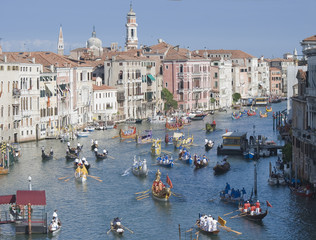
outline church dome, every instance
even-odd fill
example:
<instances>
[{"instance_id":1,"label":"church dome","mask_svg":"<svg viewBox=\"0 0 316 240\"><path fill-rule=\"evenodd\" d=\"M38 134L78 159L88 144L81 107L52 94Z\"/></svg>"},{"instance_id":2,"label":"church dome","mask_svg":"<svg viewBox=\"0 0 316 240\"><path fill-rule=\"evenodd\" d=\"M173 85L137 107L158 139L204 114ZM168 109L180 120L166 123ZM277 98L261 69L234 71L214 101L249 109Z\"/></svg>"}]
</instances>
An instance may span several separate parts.
<instances>
[{"instance_id":1,"label":"church dome","mask_svg":"<svg viewBox=\"0 0 316 240\"><path fill-rule=\"evenodd\" d=\"M88 39L87 44L87 48L102 48L102 41L98 38L96 36L95 28L94 30L93 28L92 37Z\"/></svg>"}]
</instances>

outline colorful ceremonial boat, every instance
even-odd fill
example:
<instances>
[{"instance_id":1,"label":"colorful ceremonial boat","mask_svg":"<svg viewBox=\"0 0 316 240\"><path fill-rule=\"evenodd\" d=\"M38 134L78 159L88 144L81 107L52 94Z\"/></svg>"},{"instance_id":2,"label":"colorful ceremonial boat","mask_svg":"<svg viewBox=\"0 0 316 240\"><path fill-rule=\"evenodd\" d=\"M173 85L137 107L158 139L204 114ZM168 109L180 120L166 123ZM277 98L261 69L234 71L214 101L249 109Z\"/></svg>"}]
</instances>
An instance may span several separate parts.
<instances>
[{"instance_id":1,"label":"colorful ceremonial boat","mask_svg":"<svg viewBox=\"0 0 316 240\"><path fill-rule=\"evenodd\" d=\"M119 135L121 139L128 139L135 138L136 136L136 127L132 126L129 126L127 130L123 131L123 129L120 129Z\"/></svg>"},{"instance_id":2,"label":"colorful ceremonial boat","mask_svg":"<svg viewBox=\"0 0 316 240\"><path fill-rule=\"evenodd\" d=\"M262 113L260 110L259 115L260 113L260 118L266 118L268 115L266 111L266 113Z\"/></svg>"},{"instance_id":3,"label":"colorful ceremonial boat","mask_svg":"<svg viewBox=\"0 0 316 240\"><path fill-rule=\"evenodd\" d=\"M152 143L151 149L152 155L157 156L161 154L161 140L159 139L154 139L153 138Z\"/></svg>"},{"instance_id":4,"label":"colorful ceremonial boat","mask_svg":"<svg viewBox=\"0 0 316 240\"><path fill-rule=\"evenodd\" d=\"M138 144L142 144L151 143L152 141L152 130L145 130L141 135L137 134L136 137L136 143Z\"/></svg>"},{"instance_id":5,"label":"colorful ceremonial boat","mask_svg":"<svg viewBox=\"0 0 316 240\"><path fill-rule=\"evenodd\" d=\"M173 186L170 179L167 174L167 182L170 187L171 188L166 187L162 182L160 179L161 175L161 173L158 168L156 174L156 178L153 183L152 186L152 195L154 199L161 201L168 201L171 195L171 190L170 190Z\"/></svg>"}]
</instances>

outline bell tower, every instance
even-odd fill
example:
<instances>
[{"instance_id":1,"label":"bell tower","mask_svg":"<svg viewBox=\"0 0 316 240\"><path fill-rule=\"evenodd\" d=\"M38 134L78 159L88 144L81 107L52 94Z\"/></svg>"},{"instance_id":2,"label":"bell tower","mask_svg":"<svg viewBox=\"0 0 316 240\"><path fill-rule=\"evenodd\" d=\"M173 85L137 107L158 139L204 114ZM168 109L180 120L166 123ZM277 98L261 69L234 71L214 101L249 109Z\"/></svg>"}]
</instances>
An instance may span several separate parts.
<instances>
[{"instance_id":1,"label":"bell tower","mask_svg":"<svg viewBox=\"0 0 316 240\"><path fill-rule=\"evenodd\" d=\"M138 47L137 27L138 25L136 22L136 15L132 8L132 4L130 4L130 10L128 14L127 14L126 33L126 39L125 48L126 46L127 50L132 49L137 49Z\"/></svg>"},{"instance_id":2,"label":"bell tower","mask_svg":"<svg viewBox=\"0 0 316 240\"><path fill-rule=\"evenodd\" d=\"M60 24L60 28L58 42L58 50L57 48L58 52L57 50L58 55L59 55L63 56L64 54L64 43L63 38L62 27Z\"/></svg>"}]
</instances>

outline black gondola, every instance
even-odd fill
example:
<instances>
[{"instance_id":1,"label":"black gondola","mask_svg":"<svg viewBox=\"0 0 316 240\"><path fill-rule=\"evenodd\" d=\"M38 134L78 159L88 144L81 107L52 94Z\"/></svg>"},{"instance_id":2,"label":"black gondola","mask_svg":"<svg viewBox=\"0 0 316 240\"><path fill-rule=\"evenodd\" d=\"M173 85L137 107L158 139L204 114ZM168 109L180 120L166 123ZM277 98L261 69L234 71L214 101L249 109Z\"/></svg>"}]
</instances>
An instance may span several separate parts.
<instances>
[{"instance_id":1,"label":"black gondola","mask_svg":"<svg viewBox=\"0 0 316 240\"><path fill-rule=\"evenodd\" d=\"M219 161L216 165L216 166L213 167L213 169L216 175L217 174L221 174L226 172L230 170L230 164L231 163L227 162L227 157L226 157L222 160L223 161L219 163Z\"/></svg>"},{"instance_id":2,"label":"black gondola","mask_svg":"<svg viewBox=\"0 0 316 240\"><path fill-rule=\"evenodd\" d=\"M51 149L49 154L46 154L44 150L44 148L42 148L42 155L41 155L43 162L45 160L49 160L53 159L53 150Z\"/></svg>"}]
</instances>

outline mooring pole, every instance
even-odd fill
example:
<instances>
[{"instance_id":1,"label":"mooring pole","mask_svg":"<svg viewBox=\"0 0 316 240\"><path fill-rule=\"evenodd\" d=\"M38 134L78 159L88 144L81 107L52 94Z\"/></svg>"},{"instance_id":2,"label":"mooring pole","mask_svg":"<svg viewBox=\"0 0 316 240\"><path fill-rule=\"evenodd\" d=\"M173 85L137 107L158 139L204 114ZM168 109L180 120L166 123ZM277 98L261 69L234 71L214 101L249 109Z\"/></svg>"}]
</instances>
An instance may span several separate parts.
<instances>
[{"instance_id":1,"label":"mooring pole","mask_svg":"<svg viewBox=\"0 0 316 240\"><path fill-rule=\"evenodd\" d=\"M28 233L31 234L32 234L31 223L31 205L32 204L28 203Z\"/></svg>"},{"instance_id":2,"label":"mooring pole","mask_svg":"<svg viewBox=\"0 0 316 240\"><path fill-rule=\"evenodd\" d=\"M256 197L257 195L257 165L255 161L254 163L254 193Z\"/></svg>"},{"instance_id":3,"label":"mooring pole","mask_svg":"<svg viewBox=\"0 0 316 240\"><path fill-rule=\"evenodd\" d=\"M179 240L181 240L181 234L180 223L179 226Z\"/></svg>"},{"instance_id":4,"label":"mooring pole","mask_svg":"<svg viewBox=\"0 0 316 240\"><path fill-rule=\"evenodd\" d=\"M29 185L29 190L31 191L32 190L32 186L31 181L32 180L31 176L28 177Z\"/></svg>"}]
</instances>

